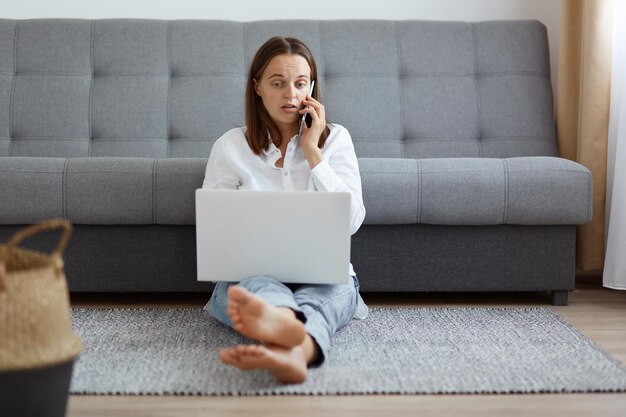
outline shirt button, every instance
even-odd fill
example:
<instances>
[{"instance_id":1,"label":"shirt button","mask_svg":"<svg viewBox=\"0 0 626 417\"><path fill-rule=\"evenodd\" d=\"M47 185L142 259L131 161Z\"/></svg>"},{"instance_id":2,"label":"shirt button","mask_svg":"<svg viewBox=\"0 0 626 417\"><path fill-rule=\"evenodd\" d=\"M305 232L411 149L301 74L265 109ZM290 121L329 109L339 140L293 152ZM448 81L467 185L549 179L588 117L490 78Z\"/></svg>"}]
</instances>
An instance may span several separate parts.
<instances>
[{"instance_id":1,"label":"shirt button","mask_svg":"<svg viewBox=\"0 0 626 417\"><path fill-rule=\"evenodd\" d=\"M283 176L288 176L288 172L283 172Z\"/></svg>"}]
</instances>

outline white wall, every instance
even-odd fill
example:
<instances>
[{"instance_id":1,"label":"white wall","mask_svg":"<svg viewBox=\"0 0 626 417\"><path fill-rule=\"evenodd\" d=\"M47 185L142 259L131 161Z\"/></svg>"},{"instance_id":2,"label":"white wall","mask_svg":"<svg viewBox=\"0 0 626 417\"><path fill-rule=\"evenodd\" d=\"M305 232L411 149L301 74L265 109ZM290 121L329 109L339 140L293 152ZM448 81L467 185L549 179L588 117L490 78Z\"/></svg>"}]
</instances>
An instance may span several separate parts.
<instances>
[{"instance_id":1,"label":"white wall","mask_svg":"<svg viewBox=\"0 0 626 417\"><path fill-rule=\"evenodd\" d=\"M76 18L142 18L165 19L220 19L240 21L275 19L378 19L401 20L411 19L471 21L510 19L538 19L547 26L550 43L550 51L553 87L556 82L559 34L560 0L360 0L319 0L311 1L261 0L103 0L0 0L0 17L18 19L53 17Z\"/></svg>"}]
</instances>

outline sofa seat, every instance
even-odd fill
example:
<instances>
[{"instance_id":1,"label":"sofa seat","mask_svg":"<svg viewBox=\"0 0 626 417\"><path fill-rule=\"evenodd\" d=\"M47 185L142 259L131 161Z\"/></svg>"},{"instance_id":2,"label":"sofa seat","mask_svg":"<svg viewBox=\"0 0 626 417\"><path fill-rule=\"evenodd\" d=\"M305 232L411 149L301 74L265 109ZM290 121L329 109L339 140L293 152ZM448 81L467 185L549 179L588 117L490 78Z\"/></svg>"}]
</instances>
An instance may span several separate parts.
<instances>
[{"instance_id":1,"label":"sofa seat","mask_svg":"<svg viewBox=\"0 0 626 417\"><path fill-rule=\"evenodd\" d=\"M452 158L408 159L368 158L359 160L362 179L364 202L367 212L365 224L496 225L506 224L525 225L549 225L582 224L590 221L592 213L592 179L589 170L576 162L556 157L517 157L513 158Z\"/></svg>"},{"instance_id":2,"label":"sofa seat","mask_svg":"<svg viewBox=\"0 0 626 417\"><path fill-rule=\"evenodd\" d=\"M586 223L590 221L592 202L591 173L580 164L558 157L518 157L514 158L443 158L421 159L365 158L359 160L366 213L365 225L424 224L453 225L561 225ZM62 158L12 157L0 159L0 190L13 198L0 200L0 224L29 224L42 218L65 217L75 224L98 225L114 224L125 225L195 225L194 190L202 186L207 158Z\"/></svg>"}]
</instances>

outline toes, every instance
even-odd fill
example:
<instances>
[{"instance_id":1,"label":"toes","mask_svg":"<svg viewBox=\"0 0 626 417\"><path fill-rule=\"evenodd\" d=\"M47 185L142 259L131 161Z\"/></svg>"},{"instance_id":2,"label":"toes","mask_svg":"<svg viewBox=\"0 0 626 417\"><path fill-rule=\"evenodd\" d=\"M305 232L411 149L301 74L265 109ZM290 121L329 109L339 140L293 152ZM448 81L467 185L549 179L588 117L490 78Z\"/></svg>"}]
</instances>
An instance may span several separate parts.
<instances>
[{"instance_id":1,"label":"toes","mask_svg":"<svg viewBox=\"0 0 626 417\"><path fill-rule=\"evenodd\" d=\"M239 345L234 348L236 353L240 357L258 357L264 355L265 348L260 345Z\"/></svg>"},{"instance_id":2,"label":"toes","mask_svg":"<svg viewBox=\"0 0 626 417\"><path fill-rule=\"evenodd\" d=\"M229 315L235 315L239 313L239 306L234 304L229 303L226 310Z\"/></svg>"},{"instance_id":3,"label":"toes","mask_svg":"<svg viewBox=\"0 0 626 417\"><path fill-rule=\"evenodd\" d=\"M256 357L263 355L262 347L257 345L247 345L249 346L245 346L245 350L244 351L246 355Z\"/></svg>"},{"instance_id":4,"label":"toes","mask_svg":"<svg viewBox=\"0 0 626 417\"><path fill-rule=\"evenodd\" d=\"M239 357L238 357L240 369L249 370L259 368L268 368L267 357L265 354L266 349L262 346L256 345L248 345L246 346L241 346Z\"/></svg>"},{"instance_id":5,"label":"toes","mask_svg":"<svg viewBox=\"0 0 626 417\"><path fill-rule=\"evenodd\" d=\"M252 353L255 349L254 345L240 345L227 349L222 349L220 352L220 357L223 363L236 367L242 370L250 370L258 367L258 363L254 360L258 357Z\"/></svg>"},{"instance_id":6,"label":"toes","mask_svg":"<svg viewBox=\"0 0 626 417\"><path fill-rule=\"evenodd\" d=\"M229 317L231 318L231 321L236 322L234 321L240 322L242 320L240 314L239 314L236 312L232 313L229 313Z\"/></svg>"},{"instance_id":7,"label":"toes","mask_svg":"<svg viewBox=\"0 0 626 417\"><path fill-rule=\"evenodd\" d=\"M241 322L241 316L240 316L238 308L234 307L231 307L230 304L227 308L227 313L233 323L237 322Z\"/></svg>"},{"instance_id":8,"label":"toes","mask_svg":"<svg viewBox=\"0 0 626 417\"><path fill-rule=\"evenodd\" d=\"M231 300L238 303L244 302L247 297L248 291L244 288L240 286L235 285L228 288L228 292L229 300Z\"/></svg>"},{"instance_id":9,"label":"toes","mask_svg":"<svg viewBox=\"0 0 626 417\"><path fill-rule=\"evenodd\" d=\"M263 368L268 370L281 381L287 383L302 383L307 377L306 364L303 354L298 357L292 355L293 350L286 349L276 346L252 345L238 345L228 349L224 349L219 352L223 362L234 366L244 371L248 371L254 369Z\"/></svg>"},{"instance_id":10,"label":"toes","mask_svg":"<svg viewBox=\"0 0 626 417\"><path fill-rule=\"evenodd\" d=\"M232 349L224 349L220 350L219 355L222 362L228 364L235 365L237 361L237 355L234 349L230 348Z\"/></svg>"}]
</instances>

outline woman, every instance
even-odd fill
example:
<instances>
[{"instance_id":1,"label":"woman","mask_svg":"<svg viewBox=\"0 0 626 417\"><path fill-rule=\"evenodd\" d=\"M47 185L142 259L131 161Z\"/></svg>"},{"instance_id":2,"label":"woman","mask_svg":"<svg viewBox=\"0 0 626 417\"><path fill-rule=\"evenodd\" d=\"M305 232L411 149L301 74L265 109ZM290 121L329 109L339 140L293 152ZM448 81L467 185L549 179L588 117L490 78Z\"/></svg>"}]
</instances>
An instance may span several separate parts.
<instances>
[{"instance_id":1,"label":"woman","mask_svg":"<svg viewBox=\"0 0 626 417\"><path fill-rule=\"evenodd\" d=\"M207 166L203 188L218 188L256 190L297 190L347 192L351 193L351 234L355 233L363 222L365 211L362 200L361 183L357 161L350 135L343 126L327 124L324 107L320 102L318 83L314 87L313 94L309 95L311 82L317 79L317 68L311 52L300 40L274 36L259 48L251 64L246 87L246 127L232 129L219 138L213 146ZM270 277L262 276L245 279L238 283L218 282L205 309L220 321L245 336L261 343L257 345L241 345L219 351L223 363L245 370L266 368L282 382L293 383L305 381L308 367L319 367L328 356L331 336L354 317L365 318L368 309L358 293L359 283L350 264L350 283L335 285L286 285ZM280 247L268 252L268 262L280 262ZM300 118L306 113L311 117L310 127L305 124L299 137ZM280 221L280 213L276 213L275 221Z\"/></svg>"}]
</instances>

